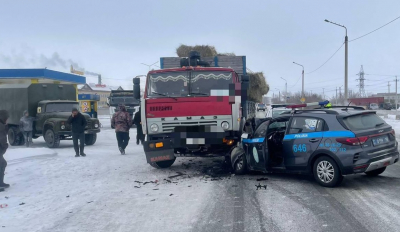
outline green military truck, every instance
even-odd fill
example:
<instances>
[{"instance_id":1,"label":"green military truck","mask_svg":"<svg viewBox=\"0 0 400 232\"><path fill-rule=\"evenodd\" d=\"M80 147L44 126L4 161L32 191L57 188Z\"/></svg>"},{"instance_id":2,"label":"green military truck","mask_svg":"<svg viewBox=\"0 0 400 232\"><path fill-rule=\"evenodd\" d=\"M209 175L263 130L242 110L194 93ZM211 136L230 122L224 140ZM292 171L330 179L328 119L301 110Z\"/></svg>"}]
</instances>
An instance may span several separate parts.
<instances>
[{"instance_id":1,"label":"green military truck","mask_svg":"<svg viewBox=\"0 0 400 232\"><path fill-rule=\"evenodd\" d=\"M8 121L8 140L10 145L16 146L25 144L24 138L19 129L19 122L25 110L28 110L30 116L35 118L33 125L33 138L38 138L42 135L46 143L49 148L57 148L60 144L60 140L71 140L72 136L71 127L67 121L68 118L71 114L72 108L79 108L79 104L76 100L77 96L77 90L73 85L59 84L44 84L39 83L35 84L0 84L0 108L8 111L10 115ZM96 141L97 135L100 131L100 124L98 119L92 118L88 115L83 113L87 120L87 126L85 130L85 145L93 145Z\"/></svg>"}]
</instances>

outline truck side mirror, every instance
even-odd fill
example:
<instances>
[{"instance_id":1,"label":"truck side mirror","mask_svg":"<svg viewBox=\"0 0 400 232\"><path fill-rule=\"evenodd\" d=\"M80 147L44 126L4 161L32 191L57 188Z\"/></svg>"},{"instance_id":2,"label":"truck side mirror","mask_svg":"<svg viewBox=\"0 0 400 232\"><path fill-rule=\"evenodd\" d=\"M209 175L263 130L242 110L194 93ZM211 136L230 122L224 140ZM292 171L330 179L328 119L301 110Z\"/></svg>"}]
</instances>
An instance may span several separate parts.
<instances>
[{"instance_id":1,"label":"truck side mirror","mask_svg":"<svg viewBox=\"0 0 400 232\"><path fill-rule=\"evenodd\" d=\"M140 99L140 78L134 78L133 81L133 94L135 99L138 100Z\"/></svg>"}]
</instances>

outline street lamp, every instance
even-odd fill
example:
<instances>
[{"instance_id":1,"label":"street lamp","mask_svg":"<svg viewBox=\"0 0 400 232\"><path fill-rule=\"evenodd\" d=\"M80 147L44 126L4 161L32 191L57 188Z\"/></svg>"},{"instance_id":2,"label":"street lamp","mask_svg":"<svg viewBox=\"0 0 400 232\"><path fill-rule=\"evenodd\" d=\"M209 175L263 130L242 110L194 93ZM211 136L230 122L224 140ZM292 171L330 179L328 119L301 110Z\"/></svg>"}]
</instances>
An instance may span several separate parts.
<instances>
[{"instance_id":1,"label":"street lamp","mask_svg":"<svg viewBox=\"0 0 400 232\"><path fill-rule=\"evenodd\" d=\"M279 78L283 79L286 83L285 84L285 103L287 103L287 96L288 95L287 91L288 93L287 88L287 80L281 77Z\"/></svg>"},{"instance_id":2,"label":"street lamp","mask_svg":"<svg viewBox=\"0 0 400 232\"><path fill-rule=\"evenodd\" d=\"M141 63L141 64L149 67L149 71L150 71L152 66L156 66L154 65L157 64L159 61L156 62L150 65L143 63Z\"/></svg>"},{"instance_id":3,"label":"street lamp","mask_svg":"<svg viewBox=\"0 0 400 232\"><path fill-rule=\"evenodd\" d=\"M304 97L304 66L295 62L293 62L293 63L302 67L303 68L302 71L302 100Z\"/></svg>"},{"instance_id":4,"label":"street lamp","mask_svg":"<svg viewBox=\"0 0 400 232\"><path fill-rule=\"evenodd\" d=\"M279 96L279 104L281 100L281 97L280 90L277 88L274 89L278 90Z\"/></svg>"},{"instance_id":5,"label":"street lamp","mask_svg":"<svg viewBox=\"0 0 400 232\"><path fill-rule=\"evenodd\" d=\"M345 100L347 104L348 98L348 43L347 28L343 25L338 24L330 21L326 19L325 18L325 22L327 22L341 27L345 29L346 33L345 38L345 85L344 83L345 89L344 94L345 96Z\"/></svg>"}]
</instances>

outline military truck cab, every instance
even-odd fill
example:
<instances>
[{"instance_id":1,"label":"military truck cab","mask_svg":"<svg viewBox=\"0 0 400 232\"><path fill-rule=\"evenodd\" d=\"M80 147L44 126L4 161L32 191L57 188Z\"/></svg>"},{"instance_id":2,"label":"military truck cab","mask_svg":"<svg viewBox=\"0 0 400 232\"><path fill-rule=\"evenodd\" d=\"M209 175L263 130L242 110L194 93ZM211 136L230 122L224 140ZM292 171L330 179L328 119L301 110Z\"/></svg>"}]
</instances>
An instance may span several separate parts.
<instances>
[{"instance_id":1,"label":"military truck cab","mask_svg":"<svg viewBox=\"0 0 400 232\"><path fill-rule=\"evenodd\" d=\"M42 101L38 103L36 120L34 124L34 134L36 138L43 136L45 140L48 147L58 147L61 140L68 140L72 139L71 125L67 122L68 118L71 114L71 110L74 108L79 108L79 102L73 101L57 100L59 101ZM82 113L85 117L87 121L87 125L85 131L85 145L93 145L96 141L97 137L96 133L100 133L100 125L98 119L92 118L87 114Z\"/></svg>"},{"instance_id":2,"label":"military truck cab","mask_svg":"<svg viewBox=\"0 0 400 232\"><path fill-rule=\"evenodd\" d=\"M34 117L32 138L38 138L42 135L46 143L49 148L56 148L60 145L60 140L68 140L72 139L71 127L67 122L73 108L79 108L79 104L76 100L77 94L75 86L66 84L35 84L26 83L22 84L6 84L0 85L0 108L8 111L10 115L8 122L8 140L10 145L14 146L23 145L25 142L19 127L19 121L26 109L30 116ZM87 126L85 130L85 145L92 145L96 142L97 136L96 134L100 132L100 124L97 118L90 118L89 114L82 113L85 117L87 121Z\"/></svg>"}]
</instances>

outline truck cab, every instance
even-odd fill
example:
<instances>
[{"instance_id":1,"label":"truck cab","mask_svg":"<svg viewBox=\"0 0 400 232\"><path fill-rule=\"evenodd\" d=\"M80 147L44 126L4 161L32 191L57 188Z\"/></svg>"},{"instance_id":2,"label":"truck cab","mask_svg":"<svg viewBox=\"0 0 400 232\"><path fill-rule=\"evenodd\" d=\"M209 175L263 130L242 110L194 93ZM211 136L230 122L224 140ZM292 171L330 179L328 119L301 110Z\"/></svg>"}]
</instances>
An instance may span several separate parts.
<instances>
[{"instance_id":1,"label":"truck cab","mask_svg":"<svg viewBox=\"0 0 400 232\"><path fill-rule=\"evenodd\" d=\"M25 142L19 127L21 118L26 109L30 116L34 118L32 132L34 139L43 136L46 143L49 148L58 148L61 140L72 140L71 126L67 122L73 108L79 108L79 102L77 101L77 92L75 86L68 84L60 84L24 83L22 84L6 84L0 85L0 108L8 111L10 115L8 122L8 140L10 145L14 146L23 145ZM97 118L90 118L89 114L82 113L85 117L87 121L87 126L85 132L85 141L86 145L92 145L96 142L97 136L100 131L100 124Z\"/></svg>"},{"instance_id":2,"label":"truck cab","mask_svg":"<svg viewBox=\"0 0 400 232\"><path fill-rule=\"evenodd\" d=\"M67 140L71 139L72 134L71 129L71 125L67 121L70 115L73 108L79 108L79 103L75 101L71 101L61 100L53 101L45 100L38 103L36 118L34 125L34 129L33 133L36 138L43 135L47 145L50 147L58 147L61 140ZM82 113L85 117L87 121L87 125L85 129L85 145L92 145L96 142L97 136L96 134L100 132L100 124L98 120L99 119L91 118L88 114Z\"/></svg>"}]
</instances>

